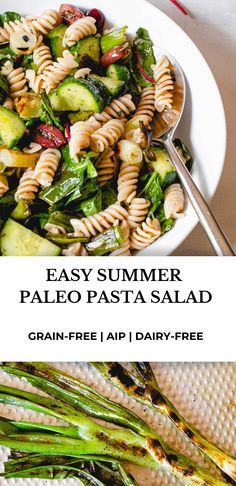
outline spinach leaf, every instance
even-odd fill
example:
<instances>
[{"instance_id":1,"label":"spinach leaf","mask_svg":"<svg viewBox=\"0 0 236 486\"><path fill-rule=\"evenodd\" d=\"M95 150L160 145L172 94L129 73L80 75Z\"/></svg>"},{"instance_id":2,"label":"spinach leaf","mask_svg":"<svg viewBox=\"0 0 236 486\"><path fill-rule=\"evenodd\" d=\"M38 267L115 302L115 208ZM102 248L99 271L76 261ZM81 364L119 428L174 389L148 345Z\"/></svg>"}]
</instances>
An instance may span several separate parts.
<instances>
[{"instance_id":1,"label":"spinach leaf","mask_svg":"<svg viewBox=\"0 0 236 486\"><path fill-rule=\"evenodd\" d=\"M147 174L141 177L142 181L142 182L146 182L139 196L143 195L144 193L145 198L149 200L152 204L149 210L149 214L154 214L160 205L163 199L163 192L161 187L160 180L158 173L154 172L150 173L152 174Z\"/></svg>"},{"instance_id":2,"label":"spinach leaf","mask_svg":"<svg viewBox=\"0 0 236 486\"><path fill-rule=\"evenodd\" d=\"M10 11L8 11L0 15L0 26L3 27L5 22L8 23L11 21L20 20L21 16L18 13Z\"/></svg>"},{"instance_id":3,"label":"spinach leaf","mask_svg":"<svg viewBox=\"0 0 236 486\"><path fill-rule=\"evenodd\" d=\"M44 212L41 212L34 214L28 218L25 222L25 226L31 229L33 229L37 228L38 231L41 232L48 221L49 216L48 213Z\"/></svg>"},{"instance_id":4,"label":"spinach leaf","mask_svg":"<svg viewBox=\"0 0 236 486\"><path fill-rule=\"evenodd\" d=\"M99 189L95 195L91 198L82 201L80 206L86 217L91 216L100 212L101 210L102 212L102 192L100 187Z\"/></svg>"},{"instance_id":5,"label":"spinach leaf","mask_svg":"<svg viewBox=\"0 0 236 486\"><path fill-rule=\"evenodd\" d=\"M4 76L0 74L0 104L2 104L7 96L8 96L9 92L9 86L7 80Z\"/></svg>"},{"instance_id":6,"label":"spinach leaf","mask_svg":"<svg viewBox=\"0 0 236 486\"><path fill-rule=\"evenodd\" d=\"M133 76L137 84L142 87L146 87L152 84L143 74L144 72L149 78L153 78L153 71L151 66L156 63L156 61L153 49L153 44L146 29L140 28L137 32L136 36L133 43L130 59L130 68ZM140 71L143 70L143 73Z\"/></svg>"},{"instance_id":7,"label":"spinach leaf","mask_svg":"<svg viewBox=\"0 0 236 486\"><path fill-rule=\"evenodd\" d=\"M164 234L164 233L169 231L173 228L174 222L175 221L171 218L168 219L161 224L161 233Z\"/></svg>"},{"instance_id":8,"label":"spinach leaf","mask_svg":"<svg viewBox=\"0 0 236 486\"><path fill-rule=\"evenodd\" d=\"M111 181L109 182L103 186L102 195L102 209L106 209L109 206L113 204L117 201L117 190L114 181Z\"/></svg>"},{"instance_id":9,"label":"spinach leaf","mask_svg":"<svg viewBox=\"0 0 236 486\"><path fill-rule=\"evenodd\" d=\"M67 232L73 232L73 228L70 222L71 218L72 220L73 215L63 212L59 211L55 211L51 213L48 220L48 223L59 226L63 227Z\"/></svg>"},{"instance_id":10,"label":"spinach leaf","mask_svg":"<svg viewBox=\"0 0 236 486\"><path fill-rule=\"evenodd\" d=\"M64 198L70 196L66 203L67 204L81 196L83 184L88 180L86 179L92 179L96 177L97 173L95 168L89 157L84 156L80 158L80 162L75 165L74 170L69 170L61 174L60 178L51 186L42 190L39 195L39 197L50 205L54 204L60 201Z\"/></svg>"},{"instance_id":11,"label":"spinach leaf","mask_svg":"<svg viewBox=\"0 0 236 486\"><path fill-rule=\"evenodd\" d=\"M97 181L94 179L88 179L88 180L84 182L81 186L78 186L65 203L65 206L69 207L71 211L72 210L81 209L81 208L80 204L78 207L78 203L92 196L98 191L99 187Z\"/></svg>"}]
</instances>

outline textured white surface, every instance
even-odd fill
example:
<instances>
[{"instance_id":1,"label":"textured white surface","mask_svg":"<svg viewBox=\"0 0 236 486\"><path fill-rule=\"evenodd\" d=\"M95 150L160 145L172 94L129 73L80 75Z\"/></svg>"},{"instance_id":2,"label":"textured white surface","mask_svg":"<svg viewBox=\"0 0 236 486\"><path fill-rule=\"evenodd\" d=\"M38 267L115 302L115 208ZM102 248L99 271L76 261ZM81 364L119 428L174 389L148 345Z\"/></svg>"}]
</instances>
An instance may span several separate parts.
<instances>
[{"instance_id":1,"label":"textured white surface","mask_svg":"<svg viewBox=\"0 0 236 486\"><path fill-rule=\"evenodd\" d=\"M236 0L182 0L182 4L188 9L190 16L184 16L173 6L169 0L147 0L152 4L160 8L185 30L202 52L214 74L222 96L226 114L228 129L228 146L226 162L220 184L211 206L220 223L236 250L236 200L235 196L236 182L236 139L235 135L236 117L236 98L235 81L232 73L236 73ZM175 255L212 255L212 250L202 230L199 225L180 247L176 250Z\"/></svg>"},{"instance_id":2,"label":"textured white surface","mask_svg":"<svg viewBox=\"0 0 236 486\"><path fill-rule=\"evenodd\" d=\"M173 402L181 413L190 421L209 439L232 455L236 455L236 364L193 364L189 363L175 364L164 363L160 364L153 365L159 383L164 392ZM143 407L132 400L127 399L122 393L102 379L98 373L86 364L65 363L56 365L74 376L82 379L112 399L129 407L142 417L159 432L171 444L185 454L189 455L205 467L209 467L214 473L214 467L203 461L196 449L178 432L168 419ZM164 475L131 467L132 472L141 486L145 483L146 486L180 486L180 483ZM56 481L28 480L19 479L6 481L1 478L0 486L75 486L79 484L77 480ZM9 406L0 405L0 414L14 419L29 418L34 421L44 421L58 423L54 419L20 409L13 409ZM8 385L19 386L32 391L32 387L4 373L0 373L0 382ZM0 464L6 456L7 449L0 449Z\"/></svg>"}]
</instances>

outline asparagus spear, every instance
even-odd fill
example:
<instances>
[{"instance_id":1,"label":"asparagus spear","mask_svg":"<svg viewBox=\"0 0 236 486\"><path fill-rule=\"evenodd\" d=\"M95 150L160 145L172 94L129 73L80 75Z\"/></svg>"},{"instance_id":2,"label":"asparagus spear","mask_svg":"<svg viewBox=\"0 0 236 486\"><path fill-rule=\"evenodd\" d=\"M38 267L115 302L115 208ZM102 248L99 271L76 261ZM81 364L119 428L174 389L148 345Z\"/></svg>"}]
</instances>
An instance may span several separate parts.
<instances>
[{"instance_id":1,"label":"asparagus spear","mask_svg":"<svg viewBox=\"0 0 236 486\"><path fill-rule=\"evenodd\" d=\"M93 449L89 453L98 454L104 454L101 449L104 445L104 441L96 445L94 442L94 435L103 439L109 437L109 445L114 445L115 451L109 447L109 452L106 453L117 459L130 461L140 465L149 463L149 467L166 471L185 481L185 485L221 485L228 484L220 480L219 482L208 473L197 466L194 462L173 450L154 432L148 434L145 427L142 438L135 433L125 429L113 430L103 428L101 437L101 430L95 433L94 428L99 426L89 419L80 414L70 407L58 401L56 402L50 399L18 390L12 389L12 393L8 387L0 387L0 402L9 403L38 411L61 418L62 418L71 424L76 428L59 431L54 428L54 432L63 434L64 432L71 437L81 436L85 439L83 428L85 428L87 433L87 438L89 441L88 431L90 431L90 440L89 444ZM27 451L32 451L32 444L30 449L21 447L20 450ZM142 420L136 417L140 422L140 430L142 427ZM131 453L129 456L130 448L133 448L133 458ZM47 450L43 453L50 453L51 449ZM141 447L143 458L140 457ZM80 454L84 453L88 454L88 451L83 453L80 449ZM130 423L130 428L132 428L132 419ZM66 374L68 382L70 377ZM80 430L75 430L78 425ZM135 438L140 439L135 443ZM138 450L134 449L137 445ZM11 392L13 397L9 396ZM60 371L56 370L60 375Z\"/></svg>"},{"instance_id":2,"label":"asparagus spear","mask_svg":"<svg viewBox=\"0 0 236 486\"><path fill-rule=\"evenodd\" d=\"M112 363L92 363L93 366L107 379L117 387L133 398L137 401L142 403L164 415L168 416L172 421L199 450L199 451L212 460L219 469L223 472L223 476L232 484L236 485L236 459L227 454L215 445L211 444L198 430L184 419L173 404L164 394L158 385L150 365L146 363L136 363L134 366L136 374L132 373L120 364L114 362Z\"/></svg>"}]
</instances>

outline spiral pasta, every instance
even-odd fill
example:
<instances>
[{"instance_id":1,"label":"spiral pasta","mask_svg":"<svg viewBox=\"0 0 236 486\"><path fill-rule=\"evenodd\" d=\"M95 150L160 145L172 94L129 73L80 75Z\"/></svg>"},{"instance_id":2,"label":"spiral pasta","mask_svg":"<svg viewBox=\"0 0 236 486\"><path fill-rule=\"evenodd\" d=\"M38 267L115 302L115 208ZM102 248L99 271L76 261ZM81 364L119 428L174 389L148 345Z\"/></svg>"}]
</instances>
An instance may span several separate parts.
<instances>
[{"instance_id":1,"label":"spiral pasta","mask_svg":"<svg viewBox=\"0 0 236 486\"><path fill-rule=\"evenodd\" d=\"M123 220L120 225L121 233L122 231L123 242L119 248L110 253L110 256L129 256L131 255L130 250L130 229L128 224L126 220Z\"/></svg>"},{"instance_id":2,"label":"spiral pasta","mask_svg":"<svg viewBox=\"0 0 236 486\"><path fill-rule=\"evenodd\" d=\"M122 162L118 178L118 202L125 202L129 205L135 197L137 190L137 186L141 164L139 160L136 164L134 161L131 165L129 162Z\"/></svg>"},{"instance_id":3,"label":"spiral pasta","mask_svg":"<svg viewBox=\"0 0 236 486\"><path fill-rule=\"evenodd\" d=\"M23 152L29 154L33 154L41 151L42 150L42 146L40 144L33 142L31 142L29 146L24 148L23 147Z\"/></svg>"},{"instance_id":4,"label":"spiral pasta","mask_svg":"<svg viewBox=\"0 0 236 486\"><path fill-rule=\"evenodd\" d=\"M91 137L91 143L90 143L92 150L98 153L106 150L110 146L112 146L120 139L124 132L125 128L124 120L122 119L119 120L113 119L106 123L99 129L94 132Z\"/></svg>"},{"instance_id":5,"label":"spiral pasta","mask_svg":"<svg viewBox=\"0 0 236 486\"><path fill-rule=\"evenodd\" d=\"M7 192L9 188L8 181L7 177L5 175L1 174L0 175L0 198Z\"/></svg>"},{"instance_id":6,"label":"spiral pasta","mask_svg":"<svg viewBox=\"0 0 236 486\"><path fill-rule=\"evenodd\" d=\"M86 37L93 35L95 35L97 31L96 24L95 26L96 21L93 17L87 16L88 17L83 17L79 19L69 26L66 31L64 35L63 41L63 45L66 46L71 47L75 44L80 40Z\"/></svg>"},{"instance_id":7,"label":"spiral pasta","mask_svg":"<svg viewBox=\"0 0 236 486\"><path fill-rule=\"evenodd\" d=\"M83 244L79 243L73 243L69 245L68 246L67 248L62 251L62 255L65 256L89 256Z\"/></svg>"},{"instance_id":8,"label":"spiral pasta","mask_svg":"<svg viewBox=\"0 0 236 486\"><path fill-rule=\"evenodd\" d=\"M132 200L128 210L129 214L127 219L130 229L134 229L141 225L144 220L145 219L148 212L148 210L150 206L150 201L144 198L134 198Z\"/></svg>"},{"instance_id":9,"label":"spiral pasta","mask_svg":"<svg viewBox=\"0 0 236 486\"><path fill-rule=\"evenodd\" d=\"M34 173L34 177L37 182L43 187L47 187L51 185L59 164L61 158L61 154L59 150L54 148L50 148L43 151L36 165Z\"/></svg>"},{"instance_id":10,"label":"spiral pasta","mask_svg":"<svg viewBox=\"0 0 236 486\"><path fill-rule=\"evenodd\" d=\"M44 81L43 87L48 94L52 89L56 88L61 81L68 75L69 75L72 70L78 67L78 63L75 59L73 55L67 49L63 53L63 57L59 57L56 61L46 68L42 74L42 78Z\"/></svg>"},{"instance_id":11,"label":"spiral pasta","mask_svg":"<svg viewBox=\"0 0 236 486\"><path fill-rule=\"evenodd\" d=\"M78 70L77 70L75 74L74 73L74 77L75 79L84 78L90 74L91 70L90 68L82 68Z\"/></svg>"},{"instance_id":12,"label":"spiral pasta","mask_svg":"<svg viewBox=\"0 0 236 486\"><path fill-rule=\"evenodd\" d=\"M27 169L23 174L19 182L19 184L15 193L15 198L16 202L20 202L18 201L22 199L29 201L33 201L34 200L39 188L39 183L34 178L34 170L30 169Z\"/></svg>"},{"instance_id":13,"label":"spiral pasta","mask_svg":"<svg viewBox=\"0 0 236 486\"><path fill-rule=\"evenodd\" d=\"M165 215L167 219L171 218L176 219L183 217L184 205L185 201L184 194L183 190L179 183L170 185L165 191L164 194L164 209Z\"/></svg>"},{"instance_id":14,"label":"spiral pasta","mask_svg":"<svg viewBox=\"0 0 236 486\"><path fill-rule=\"evenodd\" d=\"M100 123L96 121L80 121L71 126L71 136L69 144L70 154L73 159L79 154L82 149L89 147L92 133L94 132L101 126Z\"/></svg>"},{"instance_id":15,"label":"spiral pasta","mask_svg":"<svg viewBox=\"0 0 236 486\"><path fill-rule=\"evenodd\" d=\"M94 236L113 226L117 221L121 221L128 218L128 213L125 208L122 207L119 202L114 203L116 204L111 205L105 210L99 213L89 217L80 219L72 219L71 223L74 229L75 236L83 236L87 237Z\"/></svg>"},{"instance_id":16,"label":"spiral pasta","mask_svg":"<svg viewBox=\"0 0 236 486\"><path fill-rule=\"evenodd\" d=\"M98 175L98 182L100 185L104 185L106 183L114 177L115 165L113 155L114 157L114 151L110 148L108 148L104 153L97 164L96 167Z\"/></svg>"},{"instance_id":17,"label":"spiral pasta","mask_svg":"<svg viewBox=\"0 0 236 486\"><path fill-rule=\"evenodd\" d=\"M30 24L31 27L34 33L40 33L46 35L52 30L58 26L61 22L61 17L58 11L52 10L53 9L49 9L45 11L37 18L32 20Z\"/></svg>"},{"instance_id":18,"label":"spiral pasta","mask_svg":"<svg viewBox=\"0 0 236 486\"><path fill-rule=\"evenodd\" d=\"M142 224L140 227L138 227L131 232L130 243L130 248L136 250L140 250L147 247L157 239L159 238L161 234L161 230L159 221L157 218L151 219L152 218L147 218Z\"/></svg>"},{"instance_id":19,"label":"spiral pasta","mask_svg":"<svg viewBox=\"0 0 236 486\"><path fill-rule=\"evenodd\" d=\"M31 17L22 17L21 19L13 21L8 22L5 22L3 27L0 27L0 43L4 43L9 41L10 39L11 34L16 33L34 33L32 26L32 21Z\"/></svg>"},{"instance_id":20,"label":"spiral pasta","mask_svg":"<svg viewBox=\"0 0 236 486\"><path fill-rule=\"evenodd\" d=\"M161 56L156 65L152 66L154 74L155 84L155 107L157 111L161 113L165 109L172 109L173 101L173 95L174 85L170 67L170 62L166 56Z\"/></svg>"},{"instance_id":21,"label":"spiral pasta","mask_svg":"<svg viewBox=\"0 0 236 486\"><path fill-rule=\"evenodd\" d=\"M95 113L92 118L94 118L98 121L102 123L106 123L108 121L112 119L124 118L130 115L135 109L135 105L132 100L132 96L129 94L127 94L119 98L112 101L110 105L106 106L103 112L101 113Z\"/></svg>"},{"instance_id":22,"label":"spiral pasta","mask_svg":"<svg viewBox=\"0 0 236 486\"><path fill-rule=\"evenodd\" d=\"M39 45L34 51L33 56L33 61L35 64L37 68L37 74L39 75L43 73L45 69L52 65L53 63L51 52L49 47L44 44Z\"/></svg>"},{"instance_id":23,"label":"spiral pasta","mask_svg":"<svg viewBox=\"0 0 236 486\"><path fill-rule=\"evenodd\" d=\"M40 92L43 87L44 81L42 77L42 74L38 75L36 73L34 69L29 69L25 71L25 77L28 82L30 89L32 89L36 94L40 93Z\"/></svg>"},{"instance_id":24,"label":"spiral pasta","mask_svg":"<svg viewBox=\"0 0 236 486\"><path fill-rule=\"evenodd\" d=\"M45 232L46 230L48 234L53 235L58 235L67 234L65 229L64 228L60 226L55 224L48 223L44 226Z\"/></svg>"},{"instance_id":25,"label":"spiral pasta","mask_svg":"<svg viewBox=\"0 0 236 486\"><path fill-rule=\"evenodd\" d=\"M155 88L156 87L152 86L143 89L141 95L140 99L135 112L134 115L134 119L137 115L137 117L144 115L148 117L149 118L149 122L151 122L153 118L155 110Z\"/></svg>"},{"instance_id":26,"label":"spiral pasta","mask_svg":"<svg viewBox=\"0 0 236 486\"><path fill-rule=\"evenodd\" d=\"M9 83L10 88L10 92L12 99L14 99L25 94L28 90L27 81L25 75L24 68L20 67L16 69L12 69L12 71L8 73L7 79Z\"/></svg>"}]
</instances>

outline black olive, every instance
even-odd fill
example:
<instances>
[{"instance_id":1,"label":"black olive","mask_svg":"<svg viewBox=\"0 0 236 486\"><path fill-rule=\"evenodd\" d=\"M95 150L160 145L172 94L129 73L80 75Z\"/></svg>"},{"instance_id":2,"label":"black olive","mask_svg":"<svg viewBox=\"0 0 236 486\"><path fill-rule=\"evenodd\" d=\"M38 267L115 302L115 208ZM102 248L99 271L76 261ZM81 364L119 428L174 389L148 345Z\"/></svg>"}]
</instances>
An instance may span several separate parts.
<instances>
[{"instance_id":1,"label":"black olive","mask_svg":"<svg viewBox=\"0 0 236 486\"><path fill-rule=\"evenodd\" d=\"M27 35L23 35L22 37L25 42L28 42L29 41L29 37Z\"/></svg>"}]
</instances>

